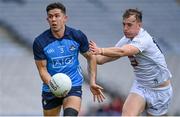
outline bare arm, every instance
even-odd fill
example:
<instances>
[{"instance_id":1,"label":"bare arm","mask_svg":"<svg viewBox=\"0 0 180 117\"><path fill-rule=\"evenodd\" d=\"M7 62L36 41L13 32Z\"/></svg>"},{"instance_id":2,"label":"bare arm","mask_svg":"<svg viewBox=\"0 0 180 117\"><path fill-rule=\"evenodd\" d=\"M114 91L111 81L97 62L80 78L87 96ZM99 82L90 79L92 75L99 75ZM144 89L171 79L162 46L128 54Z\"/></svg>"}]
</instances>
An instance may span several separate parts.
<instances>
[{"instance_id":1,"label":"bare arm","mask_svg":"<svg viewBox=\"0 0 180 117\"><path fill-rule=\"evenodd\" d=\"M97 66L96 59L94 55L91 54L93 53L87 52L82 54L84 55L83 56L87 59L88 67L87 65L88 69L88 75L90 78L90 84L95 84L96 78Z\"/></svg>"},{"instance_id":2,"label":"bare arm","mask_svg":"<svg viewBox=\"0 0 180 117\"><path fill-rule=\"evenodd\" d=\"M96 43L95 43L91 41L90 44L90 48L93 53L93 54L107 56L105 57L96 56L101 58L98 58L98 61L107 61L107 62L112 60L115 59L125 56L131 56L136 54L139 53L139 49L131 45L128 45L128 44L121 47L117 47L101 48L97 47Z\"/></svg>"},{"instance_id":3,"label":"bare arm","mask_svg":"<svg viewBox=\"0 0 180 117\"><path fill-rule=\"evenodd\" d=\"M48 84L51 78L51 77L47 70L46 65L47 64L46 60L36 60L35 62L39 72L41 79L44 83Z\"/></svg>"},{"instance_id":4,"label":"bare arm","mask_svg":"<svg viewBox=\"0 0 180 117\"><path fill-rule=\"evenodd\" d=\"M88 65L88 75L90 78L90 88L92 93L93 93L94 100L95 102L97 98L98 102L103 102L103 101L105 98L104 94L102 92L103 87L102 89L102 87L96 84L96 81L97 67L96 59L95 54L94 56L91 52L87 51L89 52L83 53L83 56L87 59Z\"/></svg>"},{"instance_id":5,"label":"bare arm","mask_svg":"<svg viewBox=\"0 0 180 117\"><path fill-rule=\"evenodd\" d=\"M100 52L102 55L110 57L117 57L130 56L134 55L138 53L139 53L139 49L131 45L127 45L129 44L125 45L121 47L114 47L104 48L100 48L101 51Z\"/></svg>"},{"instance_id":6,"label":"bare arm","mask_svg":"<svg viewBox=\"0 0 180 117\"><path fill-rule=\"evenodd\" d=\"M97 64L101 65L105 63L113 61L118 59L120 57L110 57L102 55L96 55L96 58Z\"/></svg>"}]
</instances>

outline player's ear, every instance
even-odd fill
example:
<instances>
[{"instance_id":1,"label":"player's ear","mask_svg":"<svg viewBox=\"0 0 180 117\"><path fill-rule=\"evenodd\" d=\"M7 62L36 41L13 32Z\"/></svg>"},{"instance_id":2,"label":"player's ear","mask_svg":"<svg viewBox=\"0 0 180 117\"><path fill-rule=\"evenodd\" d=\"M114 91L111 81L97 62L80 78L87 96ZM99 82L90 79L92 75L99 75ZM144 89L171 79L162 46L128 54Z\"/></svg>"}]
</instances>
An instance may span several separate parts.
<instances>
[{"instance_id":1,"label":"player's ear","mask_svg":"<svg viewBox=\"0 0 180 117\"><path fill-rule=\"evenodd\" d=\"M139 22L139 26L142 27L142 22Z\"/></svg>"},{"instance_id":2,"label":"player's ear","mask_svg":"<svg viewBox=\"0 0 180 117\"><path fill-rule=\"evenodd\" d=\"M64 17L64 22L66 23L68 19L68 16L66 14Z\"/></svg>"},{"instance_id":3,"label":"player's ear","mask_svg":"<svg viewBox=\"0 0 180 117\"><path fill-rule=\"evenodd\" d=\"M68 16L66 14L65 16L66 22L68 20Z\"/></svg>"}]
</instances>

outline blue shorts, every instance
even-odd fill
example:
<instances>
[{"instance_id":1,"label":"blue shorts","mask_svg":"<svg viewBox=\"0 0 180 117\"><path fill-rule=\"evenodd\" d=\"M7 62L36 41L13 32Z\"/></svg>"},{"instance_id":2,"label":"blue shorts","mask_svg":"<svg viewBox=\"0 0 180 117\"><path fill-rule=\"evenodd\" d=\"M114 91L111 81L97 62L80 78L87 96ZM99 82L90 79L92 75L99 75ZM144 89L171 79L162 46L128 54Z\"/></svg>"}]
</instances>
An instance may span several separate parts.
<instances>
[{"instance_id":1,"label":"blue shorts","mask_svg":"<svg viewBox=\"0 0 180 117\"><path fill-rule=\"evenodd\" d=\"M63 104L63 102L64 98L68 97L69 96L76 96L81 98L82 96L82 87L80 86L75 86L73 87L72 87L70 91L67 95L67 96L60 98L55 96L54 95L52 92L44 92L43 90L42 95L42 105L44 110L47 110L52 109L58 106Z\"/></svg>"}]
</instances>

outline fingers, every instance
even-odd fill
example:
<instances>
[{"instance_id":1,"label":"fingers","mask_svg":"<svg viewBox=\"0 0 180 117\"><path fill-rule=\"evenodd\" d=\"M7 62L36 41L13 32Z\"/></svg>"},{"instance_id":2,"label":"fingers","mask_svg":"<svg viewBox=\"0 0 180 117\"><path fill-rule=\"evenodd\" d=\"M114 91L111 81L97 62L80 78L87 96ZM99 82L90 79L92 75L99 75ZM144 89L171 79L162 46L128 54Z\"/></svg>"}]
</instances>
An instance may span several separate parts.
<instances>
[{"instance_id":1,"label":"fingers","mask_svg":"<svg viewBox=\"0 0 180 117\"><path fill-rule=\"evenodd\" d=\"M96 102L96 98L99 103L102 102L103 102L103 97L102 99L101 95L94 95L94 102Z\"/></svg>"},{"instance_id":2,"label":"fingers","mask_svg":"<svg viewBox=\"0 0 180 117\"><path fill-rule=\"evenodd\" d=\"M96 88L101 89L99 90L103 90L103 88L101 86L97 85L96 84Z\"/></svg>"},{"instance_id":3,"label":"fingers","mask_svg":"<svg viewBox=\"0 0 180 117\"><path fill-rule=\"evenodd\" d=\"M94 98L94 102L96 102L96 99L99 103L104 101L105 100L105 96L102 91L101 89L96 89L96 91L94 92L96 92L93 97Z\"/></svg>"},{"instance_id":4,"label":"fingers","mask_svg":"<svg viewBox=\"0 0 180 117\"><path fill-rule=\"evenodd\" d=\"M105 99L105 97L102 91L103 89L101 86L97 85L96 86L98 89L102 99Z\"/></svg>"},{"instance_id":5,"label":"fingers","mask_svg":"<svg viewBox=\"0 0 180 117\"><path fill-rule=\"evenodd\" d=\"M96 46L96 43L91 40L90 39L90 43L88 44Z\"/></svg>"},{"instance_id":6,"label":"fingers","mask_svg":"<svg viewBox=\"0 0 180 117\"><path fill-rule=\"evenodd\" d=\"M96 98L99 103L100 103L104 101L105 97L104 95L100 94L99 95L95 95L95 100L93 101L96 101Z\"/></svg>"},{"instance_id":7,"label":"fingers","mask_svg":"<svg viewBox=\"0 0 180 117\"><path fill-rule=\"evenodd\" d=\"M93 95L93 101L96 102L96 99L99 103L104 101L105 100L105 96L102 91L103 89L103 88L95 83L96 84L92 84L90 85L90 89Z\"/></svg>"},{"instance_id":8,"label":"fingers","mask_svg":"<svg viewBox=\"0 0 180 117\"><path fill-rule=\"evenodd\" d=\"M105 99L105 96L101 90L100 91L101 99Z\"/></svg>"},{"instance_id":9,"label":"fingers","mask_svg":"<svg viewBox=\"0 0 180 117\"><path fill-rule=\"evenodd\" d=\"M96 51L96 47L92 46L94 45L89 44L89 47L92 52L95 52Z\"/></svg>"},{"instance_id":10,"label":"fingers","mask_svg":"<svg viewBox=\"0 0 180 117\"><path fill-rule=\"evenodd\" d=\"M93 99L95 103L96 101L96 95L93 95Z\"/></svg>"},{"instance_id":11,"label":"fingers","mask_svg":"<svg viewBox=\"0 0 180 117\"><path fill-rule=\"evenodd\" d=\"M95 94L93 96L93 101L96 102L96 99L99 103L104 101L102 100L104 99L101 99L100 95L96 94Z\"/></svg>"},{"instance_id":12,"label":"fingers","mask_svg":"<svg viewBox=\"0 0 180 117\"><path fill-rule=\"evenodd\" d=\"M90 40L89 45L90 51L94 54L96 54L98 50L98 48L95 42L91 41Z\"/></svg>"},{"instance_id":13,"label":"fingers","mask_svg":"<svg viewBox=\"0 0 180 117\"><path fill-rule=\"evenodd\" d=\"M94 47L96 47L96 44L92 41L90 41L89 44L89 46L93 48Z\"/></svg>"}]
</instances>

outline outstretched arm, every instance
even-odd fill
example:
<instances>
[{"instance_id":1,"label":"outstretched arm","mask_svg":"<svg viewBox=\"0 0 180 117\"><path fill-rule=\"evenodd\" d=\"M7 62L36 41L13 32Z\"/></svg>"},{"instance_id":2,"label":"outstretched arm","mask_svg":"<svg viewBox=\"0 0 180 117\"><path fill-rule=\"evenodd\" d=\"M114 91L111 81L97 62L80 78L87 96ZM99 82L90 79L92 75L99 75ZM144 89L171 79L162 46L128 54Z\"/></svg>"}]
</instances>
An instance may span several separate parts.
<instances>
[{"instance_id":1,"label":"outstretched arm","mask_svg":"<svg viewBox=\"0 0 180 117\"><path fill-rule=\"evenodd\" d=\"M93 54L106 56L109 57L113 57L117 58L125 56L131 56L136 54L139 53L139 49L137 47L127 44L121 47L115 47L103 48L99 48L96 44L95 42L91 41L89 45L90 49L91 50Z\"/></svg>"},{"instance_id":2,"label":"outstretched arm","mask_svg":"<svg viewBox=\"0 0 180 117\"><path fill-rule=\"evenodd\" d=\"M98 65L101 65L105 63L113 61L118 59L120 57L110 57L102 55L96 55L96 60Z\"/></svg>"},{"instance_id":3,"label":"outstretched arm","mask_svg":"<svg viewBox=\"0 0 180 117\"><path fill-rule=\"evenodd\" d=\"M95 56L96 54L96 58L97 64L101 65L105 63L113 61L118 59L120 57L111 57L102 55L102 51L101 48L98 47L95 42L91 41L90 40L89 46L91 51Z\"/></svg>"},{"instance_id":4,"label":"outstretched arm","mask_svg":"<svg viewBox=\"0 0 180 117\"><path fill-rule=\"evenodd\" d=\"M102 91L103 89L102 87L96 84L96 80L97 66L96 59L94 55L92 55L92 53L88 51L89 52L83 53L83 56L87 59L88 65L88 75L90 78L90 87L91 91L93 94L94 101L96 101L97 98L98 102L104 102L102 101L106 98L105 97Z\"/></svg>"}]
</instances>

